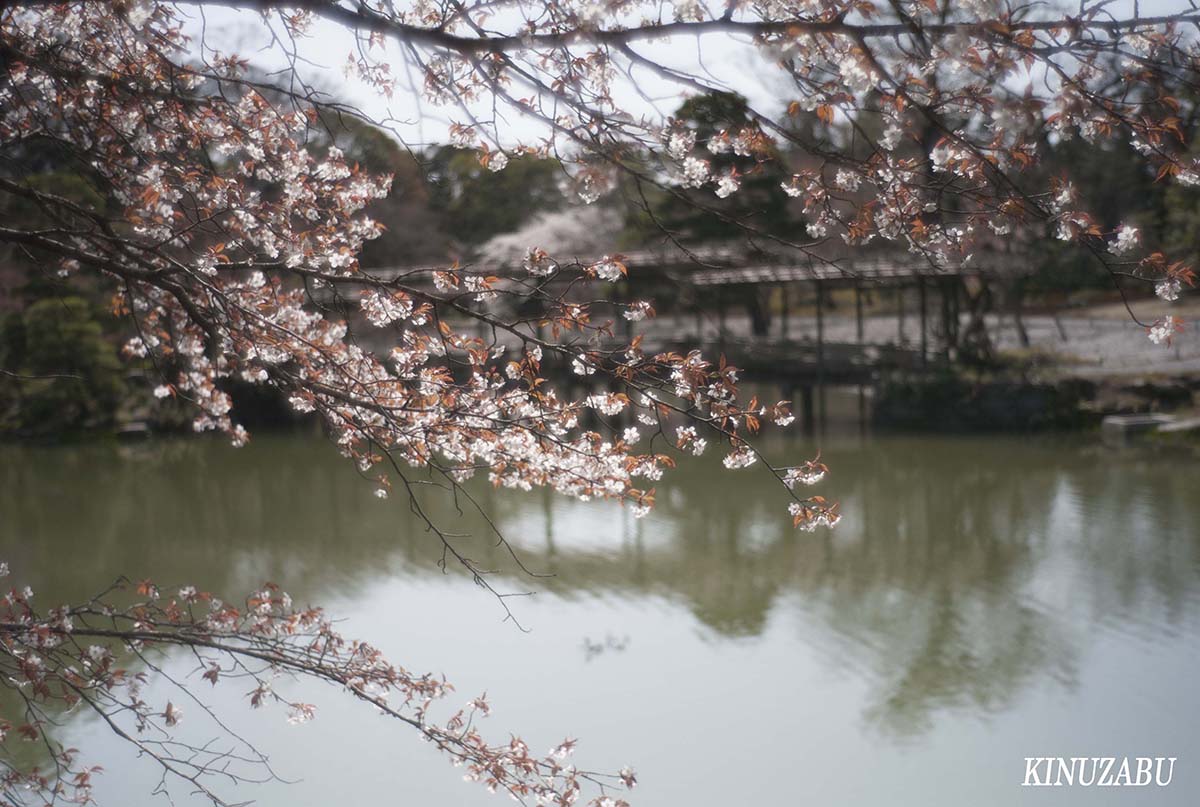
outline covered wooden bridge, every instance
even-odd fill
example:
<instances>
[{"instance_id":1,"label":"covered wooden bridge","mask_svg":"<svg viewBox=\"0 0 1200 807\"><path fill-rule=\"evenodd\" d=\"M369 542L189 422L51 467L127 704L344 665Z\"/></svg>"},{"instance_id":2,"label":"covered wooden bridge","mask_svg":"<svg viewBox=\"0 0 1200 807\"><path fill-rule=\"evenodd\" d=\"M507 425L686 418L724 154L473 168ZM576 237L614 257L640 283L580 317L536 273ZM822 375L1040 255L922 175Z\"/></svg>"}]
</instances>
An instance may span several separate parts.
<instances>
[{"instance_id":1,"label":"covered wooden bridge","mask_svg":"<svg viewBox=\"0 0 1200 807\"><path fill-rule=\"evenodd\" d=\"M984 279L1012 279L1027 273L1030 265L1010 255L983 255L967 265L937 266L925 258L904 253L876 254L819 262L804 255L747 250L743 245L684 250L676 247L626 252L619 257L630 268L627 280L613 286L613 303L652 299L660 316L637 325L646 352L700 348L720 353L755 378L774 380L793 392L809 425L818 415L814 401L826 386L871 386L884 371L922 372L952 359L960 343L965 316ZM529 277L519 261L479 261L463 268L500 277ZM432 267L400 266L369 270L382 277L429 278ZM759 321L744 312L757 306L769 312ZM629 337L633 328L622 317L614 316Z\"/></svg>"}]
</instances>

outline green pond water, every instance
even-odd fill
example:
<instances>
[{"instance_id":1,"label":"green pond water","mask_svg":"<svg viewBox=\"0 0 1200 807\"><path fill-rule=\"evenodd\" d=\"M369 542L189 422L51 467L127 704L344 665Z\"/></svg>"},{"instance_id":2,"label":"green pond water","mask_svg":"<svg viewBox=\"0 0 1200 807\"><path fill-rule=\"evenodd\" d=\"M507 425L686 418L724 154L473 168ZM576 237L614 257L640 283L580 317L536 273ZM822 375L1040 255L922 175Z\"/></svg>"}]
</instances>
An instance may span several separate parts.
<instances>
[{"instance_id":1,"label":"green pond water","mask_svg":"<svg viewBox=\"0 0 1200 807\"><path fill-rule=\"evenodd\" d=\"M459 544L495 574L497 589L537 593L508 601L527 632L503 621L503 607L459 572L438 570L439 545L397 497L383 502L321 438L261 435L240 451L208 439L46 448L0 447L0 555L43 608L88 596L120 574L155 578L168 591L187 583L236 599L268 580L344 619L342 632L368 639L408 669L443 673L458 688L447 701L454 708L486 690L495 711L483 727L499 741L518 731L540 752L568 736L580 738L576 764L601 771L634 765L641 779L634 805L1193 805L1200 802L1200 501L1196 458L1152 448L1108 450L1091 437L961 438L853 436L819 440L831 473L814 491L840 501L845 517L837 530L806 534L791 530L783 496L757 468L724 472L717 456L686 464L660 485L657 510L641 521L616 505L473 487L528 569L550 577L524 576L484 532L482 520L431 496L430 509L447 529L475 533ZM171 657L166 669L193 682L197 695L270 757L281 781L227 788L229 800L267 806L399 803L432 807L510 803L471 784L409 730L332 690L279 681L279 689L320 706L315 721L291 727L281 709L249 710L242 686L209 688L184 657ZM1028 756L1178 756L1168 788L1021 788ZM65 714L59 735L105 768L95 793L103 805L168 804L150 795L159 773L92 718ZM776 458L807 459L818 446L813 439L768 444ZM175 697L194 736L216 736L197 706ZM176 804L201 804L179 787Z\"/></svg>"}]
</instances>

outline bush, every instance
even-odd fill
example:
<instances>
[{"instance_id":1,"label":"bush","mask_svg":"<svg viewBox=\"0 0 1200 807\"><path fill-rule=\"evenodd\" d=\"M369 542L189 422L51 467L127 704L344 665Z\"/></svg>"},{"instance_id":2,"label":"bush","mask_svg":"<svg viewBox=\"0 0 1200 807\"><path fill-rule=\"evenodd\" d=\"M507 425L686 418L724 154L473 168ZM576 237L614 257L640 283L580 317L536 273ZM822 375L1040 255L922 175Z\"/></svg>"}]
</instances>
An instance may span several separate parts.
<instances>
[{"instance_id":1,"label":"bush","mask_svg":"<svg viewBox=\"0 0 1200 807\"><path fill-rule=\"evenodd\" d=\"M1037 383L1018 378L993 377L987 380L972 380L960 372L948 370L928 377L886 379L879 388L873 410L873 422L882 428L929 430L944 432L1023 432L1047 429L1067 429L1085 427L1092 420L1084 404L1095 396L1095 386L1089 382L1069 379L1048 383Z\"/></svg>"},{"instance_id":2,"label":"bush","mask_svg":"<svg viewBox=\"0 0 1200 807\"><path fill-rule=\"evenodd\" d=\"M7 318L0 333L0 366L17 376L7 375L0 384L0 431L11 434L42 436L58 433L111 428L125 393L121 367L115 349L104 337L100 323L85 299L72 296L41 300Z\"/></svg>"}]
</instances>

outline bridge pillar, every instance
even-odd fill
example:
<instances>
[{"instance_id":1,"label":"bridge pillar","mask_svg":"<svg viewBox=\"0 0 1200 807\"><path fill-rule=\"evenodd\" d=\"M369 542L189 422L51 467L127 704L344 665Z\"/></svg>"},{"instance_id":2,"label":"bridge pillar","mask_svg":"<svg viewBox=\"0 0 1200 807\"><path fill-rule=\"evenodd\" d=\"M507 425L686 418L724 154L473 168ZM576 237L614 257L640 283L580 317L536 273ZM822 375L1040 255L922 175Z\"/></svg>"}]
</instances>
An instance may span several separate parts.
<instances>
[{"instance_id":1,"label":"bridge pillar","mask_svg":"<svg viewBox=\"0 0 1200 807\"><path fill-rule=\"evenodd\" d=\"M856 332L857 344L861 347L864 340L863 305L862 296L862 290L860 285L856 283L854 288L856 317Z\"/></svg>"},{"instance_id":2,"label":"bridge pillar","mask_svg":"<svg viewBox=\"0 0 1200 807\"><path fill-rule=\"evenodd\" d=\"M815 280L816 298L816 347L818 386L820 385L823 377L824 361L824 323L823 319L824 305L821 282Z\"/></svg>"},{"instance_id":3,"label":"bridge pillar","mask_svg":"<svg viewBox=\"0 0 1200 807\"><path fill-rule=\"evenodd\" d=\"M817 391L820 408L819 421L824 428L826 412L825 402L824 371L824 301L822 285L819 280L815 282L816 290L817 350Z\"/></svg>"},{"instance_id":4,"label":"bridge pillar","mask_svg":"<svg viewBox=\"0 0 1200 807\"><path fill-rule=\"evenodd\" d=\"M789 335L790 301L789 289L787 283L780 284L781 302L781 338L786 341Z\"/></svg>"},{"instance_id":5,"label":"bridge pillar","mask_svg":"<svg viewBox=\"0 0 1200 807\"><path fill-rule=\"evenodd\" d=\"M920 349L921 353L920 362L923 369L927 366L927 304L925 279L922 275L918 275L917 279L919 298L920 326L921 327L920 340Z\"/></svg>"},{"instance_id":6,"label":"bridge pillar","mask_svg":"<svg viewBox=\"0 0 1200 807\"><path fill-rule=\"evenodd\" d=\"M863 360L862 351L864 339L863 305L861 284L856 282L854 289L855 297L856 327L856 340L860 351L859 360ZM866 420L865 391L864 385L860 383L858 387L858 405L860 429L865 429Z\"/></svg>"},{"instance_id":7,"label":"bridge pillar","mask_svg":"<svg viewBox=\"0 0 1200 807\"><path fill-rule=\"evenodd\" d=\"M802 425L804 434L811 435L815 433L815 420L814 403L813 386L809 384L801 385L800 391L801 393L801 405Z\"/></svg>"},{"instance_id":8,"label":"bridge pillar","mask_svg":"<svg viewBox=\"0 0 1200 807\"><path fill-rule=\"evenodd\" d=\"M949 362L954 335L954 331L951 319L951 291L953 287L949 278L942 278L939 284L939 294L941 306L942 328L942 355L944 361Z\"/></svg>"},{"instance_id":9,"label":"bridge pillar","mask_svg":"<svg viewBox=\"0 0 1200 807\"><path fill-rule=\"evenodd\" d=\"M724 290L718 287L717 291L718 309L718 343L722 350L724 349L727 334L726 325L726 302Z\"/></svg>"}]
</instances>

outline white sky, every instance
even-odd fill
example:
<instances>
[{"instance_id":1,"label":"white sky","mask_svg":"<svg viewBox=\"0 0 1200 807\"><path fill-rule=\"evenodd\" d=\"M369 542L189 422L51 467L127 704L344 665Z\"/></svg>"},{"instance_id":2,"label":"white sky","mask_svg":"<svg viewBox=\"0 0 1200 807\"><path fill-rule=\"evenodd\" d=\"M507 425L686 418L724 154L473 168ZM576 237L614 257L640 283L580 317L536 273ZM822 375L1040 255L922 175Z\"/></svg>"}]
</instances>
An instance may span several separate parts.
<instances>
[{"instance_id":1,"label":"white sky","mask_svg":"<svg viewBox=\"0 0 1200 807\"><path fill-rule=\"evenodd\" d=\"M353 34L340 25L318 19L309 38L299 42L303 75L315 84L329 91L336 99L359 108L375 121L385 123L410 146L448 142L448 126L452 121L466 122L460 108L436 106L421 98L422 77L418 71L409 71L398 47L389 43L385 59L396 66L397 89L391 100L354 78L347 78L343 69L350 54L356 50ZM712 33L701 37L678 37L668 42L638 44L638 51L668 65L699 74L745 95L758 110L768 113L778 112L790 97L782 72L768 63L763 55L744 37ZM205 31L204 41L226 53L236 53L265 69L278 69L285 64L278 43L272 44L271 35L257 12L207 7L202 20L198 7L182 4L181 13L192 18L194 28L190 31L198 42ZM630 113L660 118L671 114L689 91L641 68L633 74L637 86L624 81L617 94L623 108ZM546 134L543 124L509 110L501 110L500 145L510 146L518 142L535 142ZM1190 10L1188 0L1142 0L1137 4L1143 17ZM1120 0L1106 7L1116 17L1132 16L1136 0ZM1062 2L1062 7L1078 12L1078 4ZM482 118L490 117L490 110L479 109Z\"/></svg>"},{"instance_id":2,"label":"white sky","mask_svg":"<svg viewBox=\"0 0 1200 807\"><path fill-rule=\"evenodd\" d=\"M396 67L397 88L391 100L354 77L347 78L344 68L351 53L357 51L353 34L342 26L322 20L315 23L309 40L299 42L304 77L341 100L362 110L375 121L388 123L410 146L448 142L448 126L453 122L466 122L460 108L434 105L421 98L422 74L409 70L398 46L388 43L385 60ZM785 84L748 39L711 34L703 37L640 45L637 50L669 65L694 70L707 67L710 79L738 79L735 88L763 110L778 110ZM280 69L286 62L258 13L222 8L205 8L203 29L197 8L183 5L180 12L193 18L194 26L189 32L199 41L202 29L209 47L227 53L234 52L265 69ZM634 71L637 87L625 86L620 97L623 109L634 114L664 117L672 113L687 94L683 88L643 69ZM546 135L544 124L503 108L500 135L503 145L534 141ZM490 118L490 110L479 108L481 118Z\"/></svg>"}]
</instances>

